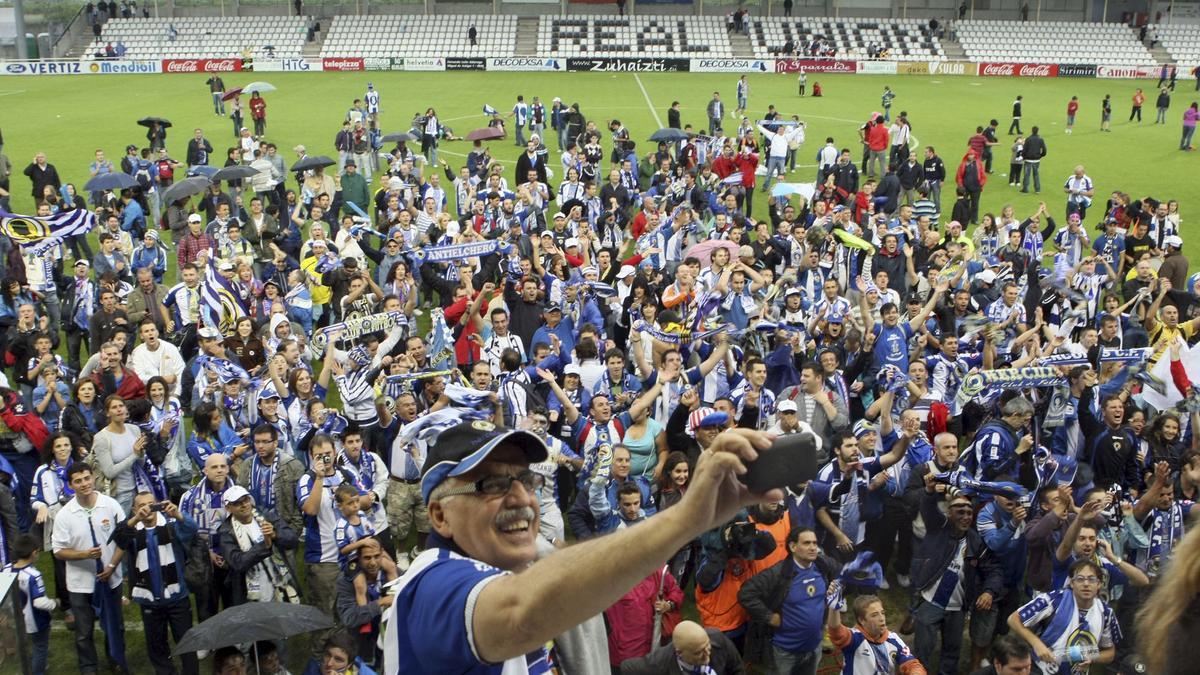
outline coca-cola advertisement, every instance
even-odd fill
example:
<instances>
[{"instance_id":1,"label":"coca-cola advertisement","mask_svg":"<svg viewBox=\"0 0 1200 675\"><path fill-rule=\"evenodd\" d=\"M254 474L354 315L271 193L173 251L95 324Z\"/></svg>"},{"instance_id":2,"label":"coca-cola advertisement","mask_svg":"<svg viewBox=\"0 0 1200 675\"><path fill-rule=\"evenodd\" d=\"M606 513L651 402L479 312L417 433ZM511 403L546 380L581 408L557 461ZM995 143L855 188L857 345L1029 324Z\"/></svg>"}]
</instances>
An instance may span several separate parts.
<instances>
[{"instance_id":1,"label":"coca-cola advertisement","mask_svg":"<svg viewBox=\"0 0 1200 675\"><path fill-rule=\"evenodd\" d=\"M243 70L243 63L241 58L210 59L206 58L195 58L193 59L163 59L162 64L162 73L211 73L234 72Z\"/></svg>"},{"instance_id":2,"label":"coca-cola advertisement","mask_svg":"<svg viewBox=\"0 0 1200 675\"><path fill-rule=\"evenodd\" d=\"M360 57L333 58L327 57L322 59L322 66L324 71L364 71L364 59Z\"/></svg>"},{"instance_id":3,"label":"coca-cola advertisement","mask_svg":"<svg viewBox=\"0 0 1200 675\"><path fill-rule=\"evenodd\" d=\"M985 62L979 64L978 75L983 76L1006 77L1053 77L1057 75L1058 69L1058 64L1030 64Z\"/></svg>"},{"instance_id":4,"label":"coca-cola advertisement","mask_svg":"<svg viewBox=\"0 0 1200 675\"><path fill-rule=\"evenodd\" d=\"M795 73L802 70L808 73L846 73L851 74L856 72L856 61L848 60L814 59L776 59L775 64L775 73Z\"/></svg>"}]
</instances>

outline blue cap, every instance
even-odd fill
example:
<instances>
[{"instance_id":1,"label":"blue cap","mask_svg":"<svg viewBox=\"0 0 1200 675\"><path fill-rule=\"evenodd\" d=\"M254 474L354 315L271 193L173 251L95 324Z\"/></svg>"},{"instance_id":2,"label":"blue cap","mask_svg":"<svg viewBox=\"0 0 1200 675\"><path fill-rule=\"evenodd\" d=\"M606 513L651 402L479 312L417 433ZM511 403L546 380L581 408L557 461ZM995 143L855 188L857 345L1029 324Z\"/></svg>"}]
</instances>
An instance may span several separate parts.
<instances>
[{"instance_id":1,"label":"blue cap","mask_svg":"<svg viewBox=\"0 0 1200 675\"><path fill-rule=\"evenodd\" d=\"M440 433L435 442L430 443L420 483L422 497L428 503L431 492L447 478L465 475L481 464L501 444L508 442L522 449L530 464L545 461L549 455L544 442L530 432L498 427L483 419L460 423Z\"/></svg>"}]
</instances>

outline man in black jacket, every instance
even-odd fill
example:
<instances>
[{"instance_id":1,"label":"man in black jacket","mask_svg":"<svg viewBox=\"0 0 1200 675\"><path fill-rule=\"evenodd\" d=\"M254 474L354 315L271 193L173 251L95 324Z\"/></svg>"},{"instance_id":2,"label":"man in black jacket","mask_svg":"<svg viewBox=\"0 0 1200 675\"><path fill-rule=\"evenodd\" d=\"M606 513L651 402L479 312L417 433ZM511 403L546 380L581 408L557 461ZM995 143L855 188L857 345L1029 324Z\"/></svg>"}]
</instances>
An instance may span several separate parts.
<instances>
[{"instance_id":1,"label":"man in black jacket","mask_svg":"<svg viewBox=\"0 0 1200 675\"><path fill-rule=\"evenodd\" d=\"M229 515L218 527L217 535L228 571L227 582L230 586L231 607L250 601L299 601L299 583L287 551L294 550L299 542L298 535L274 510L257 511L253 496L242 486L232 486L223 494L222 501Z\"/></svg>"},{"instance_id":2,"label":"man in black jacket","mask_svg":"<svg viewBox=\"0 0 1200 675\"><path fill-rule=\"evenodd\" d=\"M1001 564L986 547L979 533L973 526L974 509L971 499L963 493L950 491L938 492L933 473L924 476L925 492L919 505L926 528L926 535L913 559L912 584L917 603L913 616L916 624L915 655L932 673L939 634L942 640L939 673L949 675L957 673L965 616L972 606L985 611L1005 591ZM939 505L943 495L949 495L948 512L943 513Z\"/></svg>"},{"instance_id":3,"label":"man in black jacket","mask_svg":"<svg viewBox=\"0 0 1200 675\"><path fill-rule=\"evenodd\" d=\"M1040 161L1047 155L1047 148L1044 140L1039 134L1039 127L1035 126L1031 130L1031 134L1026 139L1023 147L1024 169L1021 192L1028 193L1031 175L1033 178L1035 192L1040 193Z\"/></svg>"},{"instance_id":4,"label":"man in black jacket","mask_svg":"<svg viewBox=\"0 0 1200 675\"><path fill-rule=\"evenodd\" d=\"M194 138L189 141L186 153L186 161L189 166L200 166L208 164L210 155L213 151L213 147L209 141L204 137L202 129L196 128L194 131Z\"/></svg>"},{"instance_id":5,"label":"man in black jacket","mask_svg":"<svg viewBox=\"0 0 1200 675\"><path fill-rule=\"evenodd\" d=\"M794 527L787 537L787 547L791 555L746 581L738 593L739 602L750 616L751 622L746 641L746 658L752 662L766 667L774 662L774 673L814 672L821 658L821 644L824 633L828 584L837 575L840 568L835 561L821 554L815 531L807 527Z\"/></svg>"},{"instance_id":6,"label":"man in black jacket","mask_svg":"<svg viewBox=\"0 0 1200 675\"><path fill-rule=\"evenodd\" d=\"M682 621L676 626L672 639L672 645L657 648L645 657L627 660L621 664L620 675L683 675L685 664L689 673L701 672L716 675L744 675L745 667L736 647L724 633L715 629L706 629L692 621Z\"/></svg>"},{"instance_id":7,"label":"man in black jacket","mask_svg":"<svg viewBox=\"0 0 1200 675\"><path fill-rule=\"evenodd\" d=\"M929 189L928 197L937 205L937 211L941 213L941 201L940 197L941 187L946 177L944 162L936 153L932 146L926 146L925 151L925 159L923 163L923 174Z\"/></svg>"}]
</instances>

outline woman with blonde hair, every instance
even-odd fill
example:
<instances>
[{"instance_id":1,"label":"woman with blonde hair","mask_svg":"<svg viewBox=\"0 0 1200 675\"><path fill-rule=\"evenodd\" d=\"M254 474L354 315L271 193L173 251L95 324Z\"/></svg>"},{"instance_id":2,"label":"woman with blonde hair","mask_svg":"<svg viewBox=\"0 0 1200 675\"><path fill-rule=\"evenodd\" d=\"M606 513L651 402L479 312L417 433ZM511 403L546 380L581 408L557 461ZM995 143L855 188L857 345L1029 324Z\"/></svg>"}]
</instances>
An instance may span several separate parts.
<instances>
[{"instance_id":1,"label":"woman with blonde hair","mask_svg":"<svg viewBox=\"0 0 1200 675\"><path fill-rule=\"evenodd\" d=\"M1193 528L1178 544L1171 556L1170 563L1158 580L1153 592L1138 612L1136 626L1137 650L1145 662L1146 672L1167 675L1195 673L1196 667L1191 638L1200 636L1200 528Z\"/></svg>"}]
</instances>

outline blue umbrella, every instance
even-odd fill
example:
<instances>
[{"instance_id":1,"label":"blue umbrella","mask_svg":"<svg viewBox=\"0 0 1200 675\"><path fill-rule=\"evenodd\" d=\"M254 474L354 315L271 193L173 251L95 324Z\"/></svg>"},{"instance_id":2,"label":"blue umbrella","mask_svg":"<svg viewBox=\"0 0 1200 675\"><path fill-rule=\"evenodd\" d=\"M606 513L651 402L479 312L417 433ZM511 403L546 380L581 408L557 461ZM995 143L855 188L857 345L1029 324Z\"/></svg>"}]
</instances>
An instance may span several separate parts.
<instances>
[{"instance_id":1,"label":"blue umbrella","mask_svg":"<svg viewBox=\"0 0 1200 675\"><path fill-rule=\"evenodd\" d=\"M109 190L116 191L139 186L133 177L125 173L117 172L107 174L98 176L92 178L85 184L84 189L90 192L97 192Z\"/></svg>"},{"instance_id":2,"label":"blue umbrella","mask_svg":"<svg viewBox=\"0 0 1200 675\"><path fill-rule=\"evenodd\" d=\"M203 176L207 178L210 178L220 170L218 167L206 166L193 166L188 169L188 176Z\"/></svg>"},{"instance_id":3,"label":"blue umbrella","mask_svg":"<svg viewBox=\"0 0 1200 675\"><path fill-rule=\"evenodd\" d=\"M652 134L649 139L652 142L670 142L688 139L688 133L680 129L670 128L662 128Z\"/></svg>"}]
</instances>

